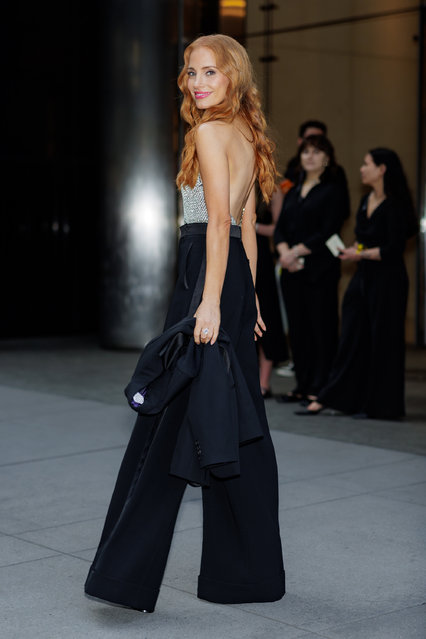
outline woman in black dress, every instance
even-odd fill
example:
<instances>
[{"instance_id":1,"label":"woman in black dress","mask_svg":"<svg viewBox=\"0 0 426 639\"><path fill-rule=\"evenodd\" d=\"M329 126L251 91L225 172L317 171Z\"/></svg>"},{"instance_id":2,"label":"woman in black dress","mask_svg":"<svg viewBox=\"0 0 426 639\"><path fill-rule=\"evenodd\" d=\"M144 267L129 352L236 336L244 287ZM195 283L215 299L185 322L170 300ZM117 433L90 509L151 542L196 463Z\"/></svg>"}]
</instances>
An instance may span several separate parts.
<instances>
[{"instance_id":1,"label":"woman in black dress","mask_svg":"<svg viewBox=\"0 0 426 639\"><path fill-rule=\"evenodd\" d=\"M297 384L293 391L276 399L286 402L315 399L328 377L337 346L338 316L337 288L340 275L340 264L327 247L326 242L331 236L339 232L348 212L348 197L346 189L337 175L333 147L324 135L306 137L299 149L299 162L302 172L299 184L291 189L285 197L282 210L274 234L274 238L283 268L281 283L288 319L290 344L293 357Z\"/></svg>"},{"instance_id":2,"label":"woman in black dress","mask_svg":"<svg viewBox=\"0 0 426 639\"><path fill-rule=\"evenodd\" d=\"M401 418L405 413L404 390L405 318L408 289L408 281L403 255L406 239L417 232L418 228L413 205L400 160L394 151L378 147L366 154L360 170L362 183L372 188L370 193L361 200L355 227L356 242L353 246L342 251L341 260L358 262L358 268L345 293L342 309L342 328L338 351L329 379L319 394L318 399L298 414L317 414L326 406L355 416L389 419Z\"/></svg>"},{"instance_id":3,"label":"woman in black dress","mask_svg":"<svg viewBox=\"0 0 426 639\"><path fill-rule=\"evenodd\" d=\"M256 250L254 182L257 178L266 201L273 192L276 170L248 55L243 47L227 35L202 36L186 48L184 67L178 79L183 96L181 114L188 124L181 169L177 181L182 191L185 221L180 233L178 279L161 340L172 331L173 339L150 362L154 371L163 365L165 369L149 386L138 385L139 378L150 371L143 360L159 340L155 340L146 347L126 395L139 415L121 467L96 555L86 582L85 591L90 596L146 612L154 611L166 563L178 510L186 485L198 475L203 497L203 544L198 589L199 598L220 603L275 601L285 595L284 573L278 519L278 492L277 467L260 388L254 334L261 336L264 325L257 308L255 292ZM170 378L181 387L160 411L146 409L155 394L157 380ZM251 425L255 428L245 441L239 435ZM171 365L181 352L182 367ZM171 391L167 383L162 385L166 395Z\"/></svg>"}]
</instances>

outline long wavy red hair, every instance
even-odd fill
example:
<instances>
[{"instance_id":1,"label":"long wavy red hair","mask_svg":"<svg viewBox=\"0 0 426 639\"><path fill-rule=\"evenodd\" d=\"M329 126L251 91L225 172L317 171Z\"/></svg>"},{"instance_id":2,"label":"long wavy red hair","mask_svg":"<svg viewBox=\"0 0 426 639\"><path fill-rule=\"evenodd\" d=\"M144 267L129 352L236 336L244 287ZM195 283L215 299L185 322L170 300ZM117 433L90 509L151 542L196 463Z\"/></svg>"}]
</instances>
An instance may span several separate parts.
<instances>
[{"instance_id":1,"label":"long wavy red hair","mask_svg":"<svg viewBox=\"0 0 426 639\"><path fill-rule=\"evenodd\" d=\"M198 125L207 121L218 120L232 122L237 115L243 118L251 132L255 156L255 167L260 188L264 198L268 203L274 190L277 172L273 154L275 146L266 133L266 122L261 107L259 93L254 80L252 67L246 50L234 39L225 35L217 34L199 37L186 48L184 55L184 66L178 77L178 85L183 95L181 110L181 116L188 126L182 156L181 169L176 179L177 187L185 186L194 187L199 171L199 165L195 145L195 133ZM187 87L189 59L192 52L196 47L205 47L211 50L215 56L217 67L229 80L225 102L208 109L198 109Z\"/></svg>"}]
</instances>

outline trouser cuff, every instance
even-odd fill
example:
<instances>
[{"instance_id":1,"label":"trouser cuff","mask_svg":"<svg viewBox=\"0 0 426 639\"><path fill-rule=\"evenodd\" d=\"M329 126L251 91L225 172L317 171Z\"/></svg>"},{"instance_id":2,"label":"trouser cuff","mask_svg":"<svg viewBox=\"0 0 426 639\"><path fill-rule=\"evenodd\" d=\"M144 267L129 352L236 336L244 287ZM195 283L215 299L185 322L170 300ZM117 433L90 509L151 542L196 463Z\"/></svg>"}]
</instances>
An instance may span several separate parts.
<instances>
[{"instance_id":1,"label":"trouser cuff","mask_svg":"<svg viewBox=\"0 0 426 639\"><path fill-rule=\"evenodd\" d=\"M135 610L153 612L155 607L159 592L159 589L152 589L140 586L136 584L122 581L100 574L95 570L91 568L85 586L85 593L91 596L119 605L126 606Z\"/></svg>"},{"instance_id":2,"label":"trouser cuff","mask_svg":"<svg viewBox=\"0 0 426 639\"><path fill-rule=\"evenodd\" d=\"M198 579L198 591L197 596L202 599L216 603L232 604L276 601L282 598L285 593L285 571L269 579L251 583L242 583L242 584L226 582L208 578L200 575Z\"/></svg>"}]
</instances>

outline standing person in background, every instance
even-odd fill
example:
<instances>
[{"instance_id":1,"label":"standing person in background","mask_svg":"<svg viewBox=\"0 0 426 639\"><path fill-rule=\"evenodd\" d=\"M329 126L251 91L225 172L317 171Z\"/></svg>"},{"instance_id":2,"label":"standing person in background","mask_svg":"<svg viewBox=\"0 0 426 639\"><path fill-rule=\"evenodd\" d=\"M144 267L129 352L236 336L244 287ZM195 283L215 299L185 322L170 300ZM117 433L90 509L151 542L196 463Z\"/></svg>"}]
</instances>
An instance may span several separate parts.
<instances>
[{"instance_id":1,"label":"standing person in background","mask_svg":"<svg viewBox=\"0 0 426 639\"><path fill-rule=\"evenodd\" d=\"M322 135L327 136L327 126L324 122L317 120L307 120L300 125L297 141L298 149L306 138L312 135ZM300 177L299 166L299 158L298 153L289 160L284 175L285 179L290 181L294 186Z\"/></svg>"},{"instance_id":2,"label":"standing person in background","mask_svg":"<svg viewBox=\"0 0 426 639\"><path fill-rule=\"evenodd\" d=\"M369 194L362 198L357 215L355 231L356 241L354 245L341 251L341 260L357 262L358 268L349 285L344 297L342 309L342 327L338 353L327 383L319 394L318 399L297 414L316 415L325 407L334 408L359 418L366 417L389 419L401 418L405 413L404 390L405 331L405 318L408 290L408 281L403 255L406 239L418 232L418 225L407 183L399 157L394 151L384 148L377 148L367 152L360 170L362 183L371 189Z\"/></svg>"},{"instance_id":3,"label":"standing person in background","mask_svg":"<svg viewBox=\"0 0 426 639\"><path fill-rule=\"evenodd\" d=\"M281 196L281 201L293 186L297 185L301 175L299 168L299 158L297 154L289 160L284 174L284 178L280 183L279 195ZM321 121L316 119L312 119L304 122L300 125L298 134L297 143L298 149L306 138L312 135L322 135L327 136L327 125ZM294 363L290 360L286 365L282 366L276 370L277 374L288 377L294 376ZM342 180L347 193L348 205L349 210L349 193L345 173L341 167L336 166L336 172ZM284 299L281 297L283 306L285 307Z\"/></svg>"},{"instance_id":4,"label":"standing person in background","mask_svg":"<svg viewBox=\"0 0 426 639\"><path fill-rule=\"evenodd\" d=\"M270 386L270 378L274 364L288 360L289 356L286 336L284 332L275 273L275 259L273 254L272 239L283 201L282 193L277 187L272 196L270 204L266 204L259 191L258 196L256 232L258 253L256 283L256 289L263 320L268 328L257 341L259 360L259 369L261 389L264 399L272 398L272 392Z\"/></svg>"},{"instance_id":5,"label":"standing person in background","mask_svg":"<svg viewBox=\"0 0 426 639\"><path fill-rule=\"evenodd\" d=\"M295 367L296 387L292 392L277 397L278 401L287 402L316 399L318 393L327 379L335 353L338 334L338 307L337 288L340 275L340 262L331 253L325 243L334 233L339 233L342 225L349 212L346 192L336 174L336 165L333 146L325 136L309 136L299 147L299 158L301 177L298 185L292 188L286 196L274 234L274 238L283 270L281 284L288 318L290 343Z\"/></svg>"},{"instance_id":6,"label":"standing person in background","mask_svg":"<svg viewBox=\"0 0 426 639\"><path fill-rule=\"evenodd\" d=\"M309 137L313 135L322 135L327 137L327 125L323 122L319 120L307 120L299 126L299 134L297 140L298 147ZM292 186L297 184L301 176L299 169L299 154L289 160L284 175L285 179L281 182L281 188L285 194ZM335 180L340 182L345 192L347 200L345 204L349 215L349 206L350 202L348 185L346 175L344 169L340 165L336 164L334 168L334 176Z\"/></svg>"}]
</instances>

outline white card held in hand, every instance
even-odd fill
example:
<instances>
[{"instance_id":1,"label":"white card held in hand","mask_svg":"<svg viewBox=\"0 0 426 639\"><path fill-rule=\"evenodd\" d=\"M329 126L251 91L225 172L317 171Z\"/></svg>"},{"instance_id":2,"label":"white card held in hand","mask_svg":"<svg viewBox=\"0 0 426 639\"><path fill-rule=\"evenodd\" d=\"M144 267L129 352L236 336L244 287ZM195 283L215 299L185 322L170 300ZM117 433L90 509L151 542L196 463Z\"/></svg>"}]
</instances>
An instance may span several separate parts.
<instances>
[{"instance_id":1,"label":"white card held in hand","mask_svg":"<svg viewBox=\"0 0 426 639\"><path fill-rule=\"evenodd\" d=\"M335 257L338 257L340 251L344 249L346 247L345 246L342 240L338 234L333 234L325 243L328 248Z\"/></svg>"}]
</instances>

